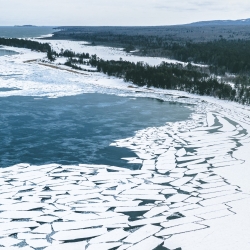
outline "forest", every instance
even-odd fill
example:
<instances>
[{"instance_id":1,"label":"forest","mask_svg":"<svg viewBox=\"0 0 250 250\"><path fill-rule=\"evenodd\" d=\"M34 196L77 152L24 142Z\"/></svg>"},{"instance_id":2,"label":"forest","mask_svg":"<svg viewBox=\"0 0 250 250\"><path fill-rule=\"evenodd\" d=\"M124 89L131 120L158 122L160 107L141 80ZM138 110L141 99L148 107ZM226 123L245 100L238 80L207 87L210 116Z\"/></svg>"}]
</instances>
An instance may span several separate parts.
<instances>
[{"instance_id":1,"label":"forest","mask_svg":"<svg viewBox=\"0 0 250 250\"><path fill-rule=\"evenodd\" d=\"M222 73L228 72L233 73L246 73L250 72L250 40L232 40L232 41L221 39L216 41L201 43L188 43L181 45L176 43L169 45L169 49L175 59L187 62L202 63L213 66L214 70L218 70Z\"/></svg>"},{"instance_id":2,"label":"forest","mask_svg":"<svg viewBox=\"0 0 250 250\"><path fill-rule=\"evenodd\" d=\"M90 57L89 53L76 53L71 50L65 50L61 49L60 53L54 53L56 52L52 53L57 56L68 57L66 58L71 58L71 59L76 57L79 58L80 62L79 60L79 63L83 63L83 59L89 59Z\"/></svg>"}]
</instances>

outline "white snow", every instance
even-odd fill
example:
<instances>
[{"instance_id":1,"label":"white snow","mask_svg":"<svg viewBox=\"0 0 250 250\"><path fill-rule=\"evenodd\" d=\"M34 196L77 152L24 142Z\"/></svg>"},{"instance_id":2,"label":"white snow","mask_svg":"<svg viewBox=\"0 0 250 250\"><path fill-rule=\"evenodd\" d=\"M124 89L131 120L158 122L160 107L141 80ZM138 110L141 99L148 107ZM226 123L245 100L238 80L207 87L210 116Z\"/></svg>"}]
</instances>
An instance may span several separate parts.
<instances>
[{"instance_id":1,"label":"white snow","mask_svg":"<svg viewBox=\"0 0 250 250\"><path fill-rule=\"evenodd\" d=\"M129 243L135 244L135 243L139 242L148 237L153 235L161 230L161 227L152 225L147 225L140 228L136 231L129 235L124 241L124 242Z\"/></svg>"},{"instance_id":2,"label":"white snow","mask_svg":"<svg viewBox=\"0 0 250 250\"><path fill-rule=\"evenodd\" d=\"M103 234L107 232L107 229L105 228L95 228L91 229L83 229L75 230L61 231L56 233L51 237L54 239L60 241L66 241L80 239L88 238L98 236Z\"/></svg>"},{"instance_id":3,"label":"white snow","mask_svg":"<svg viewBox=\"0 0 250 250\"><path fill-rule=\"evenodd\" d=\"M190 223L188 224L180 225L164 229L155 235L158 236L166 236L176 234L184 233L188 232L193 231L204 229L206 228L206 226L194 223Z\"/></svg>"},{"instance_id":4,"label":"white snow","mask_svg":"<svg viewBox=\"0 0 250 250\"><path fill-rule=\"evenodd\" d=\"M151 236L149 237L144 240L143 240L140 242L128 248L130 250L151 250L156 248L163 243L163 240L153 236Z\"/></svg>"}]
</instances>

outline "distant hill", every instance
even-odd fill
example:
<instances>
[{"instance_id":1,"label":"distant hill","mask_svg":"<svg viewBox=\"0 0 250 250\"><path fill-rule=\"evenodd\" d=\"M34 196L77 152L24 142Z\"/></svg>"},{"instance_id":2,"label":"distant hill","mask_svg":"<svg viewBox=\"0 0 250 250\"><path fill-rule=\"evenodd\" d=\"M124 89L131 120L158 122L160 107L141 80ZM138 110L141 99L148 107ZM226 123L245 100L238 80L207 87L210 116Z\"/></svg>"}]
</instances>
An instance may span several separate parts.
<instances>
[{"instance_id":1,"label":"distant hill","mask_svg":"<svg viewBox=\"0 0 250 250\"><path fill-rule=\"evenodd\" d=\"M205 21L201 21L188 24L185 24L185 26L230 26L234 25L239 26L243 26L250 25L250 18L246 19L232 20L219 20Z\"/></svg>"},{"instance_id":2,"label":"distant hill","mask_svg":"<svg viewBox=\"0 0 250 250\"><path fill-rule=\"evenodd\" d=\"M13 27L36 27L38 26L32 25L16 25Z\"/></svg>"}]
</instances>

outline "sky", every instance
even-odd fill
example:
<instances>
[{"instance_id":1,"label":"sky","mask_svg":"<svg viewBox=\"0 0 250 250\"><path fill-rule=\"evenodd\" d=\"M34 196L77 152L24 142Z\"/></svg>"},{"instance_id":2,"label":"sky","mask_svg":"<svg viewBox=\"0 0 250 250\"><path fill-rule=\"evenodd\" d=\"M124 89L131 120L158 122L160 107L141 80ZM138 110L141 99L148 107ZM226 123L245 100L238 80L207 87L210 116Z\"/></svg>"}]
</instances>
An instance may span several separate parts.
<instances>
[{"instance_id":1,"label":"sky","mask_svg":"<svg viewBox=\"0 0 250 250\"><path fill-rule=\"evenodd\" d=\"M0 26L24 25L29 24L43 26L61 26L65 25L92 26L146 26L183 24L197 21L218 20L232 20L250 18L250 0L0 0Z\"/></svg>"}]
</instances>

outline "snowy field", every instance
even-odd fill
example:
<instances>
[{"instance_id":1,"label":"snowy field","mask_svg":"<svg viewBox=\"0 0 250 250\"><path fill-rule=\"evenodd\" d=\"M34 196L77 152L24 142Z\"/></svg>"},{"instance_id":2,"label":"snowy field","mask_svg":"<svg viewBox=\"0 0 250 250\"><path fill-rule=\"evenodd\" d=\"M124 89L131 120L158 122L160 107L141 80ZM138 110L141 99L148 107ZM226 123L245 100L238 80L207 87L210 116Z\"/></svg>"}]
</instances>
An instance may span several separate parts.
<instances>
[{"instance_id":1,"label":"snowy field","mask_svg":"<svg viewBox=\"0 0 250 250\"><path fill-rule=\"evenodd\" d=\"M66 166L55 164L39 166L31 166L23 163L0 170L1 174L0 179L0 246L5 249L44 249L48 250L67 249L108 249L151 250L156 248L161 249L204 250L223 250L250 249L249 231L250 227L249 209L250 203L250 157L249 152L250 108L239 104L215 99L211 97L201 97L182 92L154 89L138 88L132 84L100 73L92 72L69 71L65 66L55 64L41 63L46 54L14 48L18 55L0 57L0 89L9 87L10 91L0 91L0 97L15 95L56 98L64 96L95 92L119 95L149 97L159 98L163 100L194 104L193 113L188 121L169 123L161 127L153 127L138 131L130 138L122 138L112 143L113 146L130 148L138 157L126 158L128 163L142 163L142 169L134 171L114 166L81 164L76 166ZM122 50L99 47L91 47L68 41L50 41L55 49L70 48L74 51L95 54L104 59L117 59L121 57L125 60L136 61L143 59L127 55ZM154 65L160 63L160 58L145 58L144 61Z\"/></svg>"}]
</instances>

